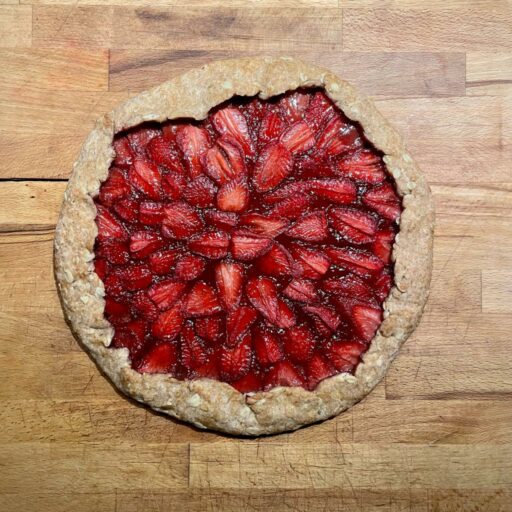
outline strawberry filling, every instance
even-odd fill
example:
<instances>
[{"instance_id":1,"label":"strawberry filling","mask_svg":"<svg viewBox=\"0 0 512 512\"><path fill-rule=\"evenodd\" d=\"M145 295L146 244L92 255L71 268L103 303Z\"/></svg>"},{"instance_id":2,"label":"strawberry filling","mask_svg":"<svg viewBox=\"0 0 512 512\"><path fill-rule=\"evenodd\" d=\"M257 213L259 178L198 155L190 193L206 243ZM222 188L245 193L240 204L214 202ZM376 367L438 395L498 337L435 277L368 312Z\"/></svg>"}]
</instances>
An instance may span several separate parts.
<instances>
[{"instance_id":1,"label":"strawberry filling","mask_svg":"<svg viewBox=\"0 0 512 512\"><path fill-rule=\"evenodd\" d=\"M133 369L143 373L167 373L179 379L213 378L227 383L244 393L284 386L300 386L312 390L324 379L344 371L353 373L382 322L382 306L394 281L391 253L402 205L380 154L366 139L359 125L348 120L322 91L312 89L292 92L269 100L236 98L215 109L203 122L180 121L143 125L117 135L114 142L115 159L96 199L98 234L95 247L95 271L105 284L105 315L114 328L113 348L127 347Z\"/></svg>"}]
</instances>

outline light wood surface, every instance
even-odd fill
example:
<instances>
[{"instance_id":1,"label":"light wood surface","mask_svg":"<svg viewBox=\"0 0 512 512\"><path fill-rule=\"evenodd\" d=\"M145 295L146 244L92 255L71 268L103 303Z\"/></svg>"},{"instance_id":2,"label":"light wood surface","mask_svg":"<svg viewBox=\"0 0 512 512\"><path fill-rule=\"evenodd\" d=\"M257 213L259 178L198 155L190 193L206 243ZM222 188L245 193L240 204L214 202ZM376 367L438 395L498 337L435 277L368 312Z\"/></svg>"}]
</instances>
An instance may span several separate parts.
<instances>
[{"instance_id":1,"label":"light wood surface","mask_svg":"<svg viewBox=\"0 0 512 512\"><path fill-rule=\"evenodd\" d=\"M133 0L0 0L0 511L82 512L99 511L286 511L403 512L512 511L512 373L511 354L512 314L512 6L508 0L159 0L144 6ZM384 382L362 403L335 419L289 434L254 440L232 438L199 431L156 414L118 395L71 336L60 311L52 273L52 238L63 190L81 143L97 117L127 97L190 68L214 59L262 53L294 55L329 67L375 98L379 108L401 132L431 183L437 208L434 272L431 297L420 326L397 358Z\"/></svg>"}]
</instances>

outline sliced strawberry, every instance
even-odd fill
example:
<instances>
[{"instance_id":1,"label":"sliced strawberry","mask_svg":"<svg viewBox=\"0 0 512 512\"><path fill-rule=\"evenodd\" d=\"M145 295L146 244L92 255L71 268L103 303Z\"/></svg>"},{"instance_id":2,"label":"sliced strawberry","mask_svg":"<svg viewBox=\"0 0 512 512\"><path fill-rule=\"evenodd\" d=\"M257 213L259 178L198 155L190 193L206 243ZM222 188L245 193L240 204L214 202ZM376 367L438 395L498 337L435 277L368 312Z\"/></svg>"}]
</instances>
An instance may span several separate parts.
<instances>
[{"instance_id":1,"label":"sliced strawberry","mask_svg":"<svg viewBox=\"0 0 512 512\"><path fill-rule=\"evenodd\" d=\"M333 331L337 330L341 322L341 318L339 316L332 308L322 305L316 305L312 304L310 305L303 306L303 309L308 313L316 316L322 320L327 327Z\"/></svg>"},{"instance_id":2,"label":"sliced strawberry","mask_svg":"<svg viewBox=\"0 0 512 512\"><path fill-rule=\"evenodd\" d=\"M278 300L278 316L277 320L274 324L279 328L286 329L292 327L296 324L297 320L293 311L287 303L282 300Z\"/></svg>"},{"instance_id":3,"label":"sliced strawberry","mask_svg":"<svg viewBox=\"0 0 512 512\"><path fill-rule=\"evenodd\" d=\"M148 144L146 149L149 156L157 165L162 166L172 171L180 173L184 172L181 162L177 154L172 150L172 141L167 137L159 136L152 139Z\"/></svg>"},{"instance_id":4,"label":"sliced strawberry","mask_svg":"<svg viewBox=\"0 0 512 512\"><path fill-rule=\"evenodd\" d=\"M374 336L378 328L382 321L382 310L361 304L356 304L352 309L353 321L356 328L364 341L370 341Z\"/></svg>"},{"instance_id":5,"label":"sliced strawberry","mask_svg":"<svg viewBox=\"0 0 512 512\"><path fill-rule=\"evenodd\" d=\"M210 356L209 360L203 365L197 368L194 372L194 377L198 379L202 378L219 379L220 377L219 363L216 357Z\"/></svg>"},{"instance_id":6,"label":"sliced strawberry","mask_svg":"<svg viewBox=\"0 0 512 512\"><path fill-rule=\"evenodd\" d=\"M221 306L217 296L212 287L201 281L199 281L194 286L187 296L184 302L184 313L188 316L194 317L195 316L207 316L215 314L221 311Z\"/></svg>"},{"instance_id":7,"label":"sliced strawberry","mask_svg":"<svg viewBox=\"0 0 512 512\"><path fill-rule=\"evenodd\" d=\"M226 320L226 327L227 335L226 344L229 346L234 346L241 337L247 333L251 326L256 320L258 316L257 312L252 308L248 306L241 306L228 313Z\"/></svg>"},{"instance_id":8,"label":"sliced strawberry","mask_svg":"<svg viewBox=\"0 0 512 512\"><path fill-rule=\"evenodd\" d=\"M388 296L392 286L393 280L390 274L386 272L381 274L374 284L375 288L375 294L381 301L385 300Z\"/></svg>"},{"instance_id":9,"label":"sliced strawberry","mask_svg":"<svg viewBox=\"0 0 512 512\"><path fill-rule=\"evenodd\" d=\"M181 198L187 183L186 177L182 174L175 172L171 171L163 174L162 179L162 186L163 192L166 198L170 200L177 200Z\"/></svg>"},{"instance_id":10,"label":"sliced strawberry","mask_svg":"<svg viewBox=\"0 0 512 512\"><path fill-rule=\"evenodd\" d=\"M177 362L177 353L175 345L171 343L161 343L145 354L137 363L134 367L139 373L170 373Z\"/></svg>"},{"instance_id":11,"label":"sliced strawberry","mask_svg":"<svg viewBox=\"0 0 512 512\"><path fill-rule=\"evenodd\" d=\"M180 332L183 321L183 316L181 312L181 306L178 304L166 311L162 312L152 326L152 333L155 337L160 338L174 339Z\"/></svg>"},{"instance_id":12,"label":"sliced strawberry","mask_svg":"<svg viewBox=\"0 0 512 512\"><path fill-rule=\"evenodd\" d=\"M375 234L377 230L377 220L371 215L356 209L347 207L338 207L330 210L329 215L329 219L332 226L345 240L357 244L362 244L372 242L375 238Z\"/></svg>"},{"instance_id":13,"label":"sliced strawberry","mask_svg":"<svg viewBox=\"0 0 512 512\"><path fill-rule=\"evenodd\" d=\"M266 366L274 364L283 359L284 354L278 336L268 329L258 327L254 329L253 338L253 346L255 355L257 360L261 365Z\"/></svg>"},{"instance_id":14,"label":"sliced strawberry","mask_svg":"<svg viewBox=\"0 0 512 512\"><path fill-rule=\"evenodd\" d=\"M197 234L189 240L188 245L189 249L195 253L210 259L219 259L224 257L227 253L229 245L229 237L225 232L219 231L214 231L208 232L208 231Z\"/></svg>"},{"instance_id":15,"label":"sliced strawberry","mask_svg":"<svg viewBox=\"0 0 512 512\"><path fill-rule=\"evenodd\" d=\"M128 303L120 300L115 300L114 298L106 296L105 299L105 314L107 318L113 323L128 323L131 319L130 307Z\"/></svg>"},{"instance_id":16,"label":"sliced strawberry","mask_svg":"<svg viewBox=\"0 0 512 512\"><path fill-rule=\"evenodd\" d=\"M144 345L144 341L146 328L146 322L143 320L135 320L121 326L116 326L114 335L112 341L111 346L115 348L126 348L129 350L132 361L140 352Z\"/></svg>"},{"instance_id":17,"label":"sliced strawberry","mask_svg":"<svg viewBox=\"0 0 512 512\"><path fill-rule=\"evenodd\" d=\"M293 275L296 270L293 257L291 255L281 244L274 243L269 251L258 259L258 268L264 273L268 275L280 276L285 275Z\"/></svg>"},{"instance_id":18,"label":"sliced strawberry","mask_svg":"<svg viewBox=\"0 0 512 512\"><path fill-rule=\"evenodd\" d=\"M280 109L283 115L289 124L295 123L303 119L305 113L310 101L310 95L306 93L296 91L290 94L286 94L279 102Z\"/></svg>"},{"instance_id":19,"label":"sliced strawberry","mask_svg":"<svg viewBox=\"0 0 512 512\"><path fill-rule=\"evenodd\" d=\"M123 282L120 276L116 273L111 273L105 277L103 277L105 290L108 295L115 297L119 297L125 291ZM104 262L105 264L109 264L104 260L99 260L99 259L95 261L95 269L97 269L100 262Z\"/></svg>"},{"instance_id":20,"label":"sliced strawberry","mask_svg":"<svg viewBox=\"0 0 512 512\"><path fill-rule=\"evenodd\" d=\"M329 156L335 156L353 149L362 145L361 139L355 127L344 120L341 115L334 114L327 122L317 141L317 148Z\"/></svg>"},{"instance_id":21,"label":"sliced strawberry","mask_svg":"<svg viewBox=\"0 0 512 512\"><path fill-rule=\"evenodd\" d=\"M274 188L282 182L291 172L293 165L293 157L290 151L282 143L271 143L262 150L257 161L254 169L253 180L254 186L258 192L265 192Z\"/></svg>"},{"instance_id":22,"label":"sliced strawberry","mask_svg":"<svg viewBox=\"0 0 512 512\"><path fill-rule=\"evenodd\" d=\"M113 145L115 152L115 156L113 164L118 167L121 167L126 169L130 167L133 161L135 154L129 143L128 139L125 136L114 139Z\"/></svg>"},{"instance_id":23,"label":"sliced strawberry","mask_svg":"<svg viewBox=\"0 0 512 512\"><path fill-rule=\"evenodd\" d=\"M338 170L344 175L354 180L373 185L378 184L383 182L385 178L384 168L381 157L373 151L367 149L363 149L346 156L338 162Z\"/></svg>"},{"instance_id":24,"label":"sliced strawberry","mask_svg":"<svg viewBox=\"0 0 512 512\"><path fill-rule=\"evenodd\" d=\"M236 307L239 303L242 295L243 277L243 266L237 263L223 261L217 265L215 271L215 278L219 296L227 311Z\"/></svg>"},{"instance_id":25,"label":"sliced strawberry","mask_svg":"<svg viewBox=\"0 0 512 512\"><path fill-rule=\"evenodd\" d=\"M330 328L318 317L314 315L311 315L310 318L314 324L315 332L319 335L325 339L329 339L332 335L333 334Z\"/></svg>"},{"instance_id":26,"label":"sliced strawberry","mask_svg":"<svg viewBox=\"0 0 512 512\"><path fill-rule=\"evenodd\" d=\"M231 169L232 175L234 177L246 176L247 172L243 150L238 142L233 137L226 135L217 140L218 145L225 155L228 163Z\"/></svg>"},{"instance_id":27,"label":"sliced strawberry","mask_svg":"<svg viewBox=\"0 0 512 512\"><path fill-rule=\"evenodd\" d=\"M365 194L365 199L381 203L393 203L398 201L398 196L393 188L390 184L387 184L374 188L370 190Z\"/></svg>"},{"instance_id":28,"label":"sliced strawberry","mask_svg":"<svg viewBox=\"0 0 512 512\"><path fill-rule=\"evenodd\" d=\"M313 96L305 113L305 121L316 130L318 130L324 126L327 121L334 113L334 105L326 95L325 93L319 91Z\"/></svg>"},{"instance_id":29,"label":"sliced strawberry","mask_svg":"<svg viewBox=\"0 0 512 512\"><path fill-rule=\"evenodd\" d=\"M318 196L339 204L347 204L352 202L355 200L357 191L354 183L349 180L341 178L342 179L331 179L327 178L325 179L310 180L310 185L313 192Z\"/></svg>"},{"instance_id":30,"label":"sliced strawberry","mask_svg":"<svg viewBox=\"0 0 512 512\"><path fill-rule=\"evenodd\" d=\"M267 192L263 197L264 202L267 204L273 204L278 203L285 199L292 197L309 193L311 187L309 181L293 181L295 182L288 183L274 190Z\"/></svg>"},{"instance_id":31,"label":"sliced strawberry","mask_svg":"<svg viewBox=\"0 0 512 512\"><path fill-rule=\"evenodd\" d=\"M102 281L104 281L107 274L107 268L108 264L106 260L102 258L100 258L96 256L94 260L94 270L95 272Z\"/></svg>"},{"instance_id":32,"label":"sliced strawberry","mask_svg":"<svg viewBox=\"0 0 512 512\"><path fill-rule=\"evenodd\" d=\"M314 302L318 299L316 291L316 286L313 282L306 279L293 279L283 291L283 294L289 298L296 301L308 303Z\"/></svg>"},{"instance_id":33,"label":"sliced strawberry","mask_svg":"<svg viewBox=\"0 0 512 512\"><path fill-rule=\"evenodd\" d=\"M245 103L239 107L243 113L246 119L249 129L250 133L257 133L260 125L267 112L269 111L269 105L260 101L259 98L253 98L253 99Z\"/></svg>"},{"instance_id":34,"label":"sliced strawberry","mask_svg":"<svg viewBox=\"0 0 512 512\"><path fill-rule=\"evenodd\" d=\"M341 372L351 372L359 362L361 353L365 350L365 346L357 342L343 341L336 341L326 350L327 356L336 369Z\"/></svg>"},{"instance_id":35,"label":"sliced strawberry","mask_svg":"<svg viewBox=\"0 0 512 512\"><path fill-rule=\"evenodd\" d=\"M244 394L282 385L298 385L311 390L335 373L354 371L382 319L382 305L393 283L391 249L397 229L392 223L401 213L401 200L387 177L382 155L358 133L357 123L350 122L323 91L299 90L265 103L258 98L232 101L204 121L163 122L161 131L155 123L141 125L116 138L117 157L94 202L98 205L94 268L105 287L105 316L115 330L112 346L127 347L135 370L168 372L175 379L212 378L227 382ZM171 345L172 359L165 369L158 357L145 358L160 345ZM337 341L342 332L352 341Z\"/></svg>"},{"instance_id":36,"label":"sliced strawberry","mask_svg":"<svg viewBox=\"0 0 512 512\"><path fill-rule=\"evenodd\" d=\"M128 183L122 170L114 167L110 171L108 178L102 185L100 189L99 198L103 205L112 206L114 202L128 195L132 189Z\"/></svg>"},{"instance_id":37,"label":"sliced strawberry","mask_svg":"<svg viewBox=\"0 0 512 512\"><path fill-rule=\"evenodd\" d=\"M232 227L234 227L238 224L239 220L239 216L235 213L231 212L222 212L215 210L207 210L203 212L206 223L212 226L221 230L228 230Z\"/></svg>"},{"instance_id":38,"label":"sliced strawberry","mask_svg":"<svg viewBox=\"0 0 512 512\"><path fill-rule=\"evenodd\" d=\"M330 264L330 260L322 251L305 247L298 245L294 245L289 249L294 257L297 264L299 266L302 277L313 279L319 279L329 270Z\"/></svg>"},{"instance_id":39,"label":"sliced strawberry","mask_svg":"<svg viewBox=\"0 0 512 512\"><path fill-rule=\"evenodd\" d=\"M323 240L328 237L327 221L326 214L322 211L317 211L307 214L302 217L286 232L289 237L308 241L314 241L318 242Z\"/></svg>"},{"instance_id":40,"label":"sliced strawberry","mask_svg":"<svg viewBox=\"0 0 512 512\"><path fill-rule=\"evenodd\" d=\"M247 296L250 302L263 316L273 324L276 325L280 316L276 285L271 279L264 277L253 277L247 282L246 289Z\"/></svg>"},{"instance_id":41,"label":"sliced strawberry","mask_svg":"<svg viewBox=\"0 0 512 512\"><path fill-rule=\"evenodd\" d=\"M263 119L259 130L258 141L261 146L265 145L272 141L278 139L283 132L286 127L286 125L282 119L277 113L269 111Z\"/></svg>"},{"instance_id":42,"label":"sliced strawberry","mask_svg":"<svg viewBox=\"0 0 512 512\"><path fill-rule=\"evenodd\" d=\"M396 193L390 184L386 184L368 191L363 197L363 202L382 216L392 221L397 220L401 212L400 201Z\"/></svg>"},{"instance_id":43,"label":"sliced strawberry","mask_svg":"<svg viewBox=\"0 0 512 512\"><path fill-rule=\"evenodd\" d=\"M232 212L241 212L245 210L249 204L250 192L245 178L237 178L223 185L218 192L217 197L217 205L220 210Z\"/></svg>"},{"instance_id":44,"label":"sliced strawberry","mask_svg":"<svg viewBox=\"0 0 512 512\"><path fill-rule=\"evenodd\" d=\"M183 294L186 288L186 284L182 282L173 280L165 280L157 283L149 288L148 295L153 302L157 305L160 310L165 310L170 308Z\"/></svg>"},{"instance_id":45,"label":"sliced strawberry","mask_svg":"<svg viewBox=\"0 0 512 512\"><path fill-rule=\"evenodd\" d=\"M153 202L149 201L144 201L140 204L139 213L139 222L144 225L159 225L163 218L163 207L162 203Z\"/></svg>"},{"instance_id":46,"label":"sliced strawberry","mask_svg":"<svg viewBox=\"0 0 512 512\"><path fill-rule=\"evenodd\" d=\"M238 344L231 348L225 347L221 350L219 357L219 366L222 377L228 382L235 381L241 378L249 372L251 365L252 358L251 341L250 336L245 336Z\"/></svg>"},{"instance_id":47,"label":"sliced strawberry","mask_svg":"<svg viewBox=\"0 0 512 512\"><path fill-rule=\"evenodd\" d=\"M212 343L218 341L224 333L224 321L223 317L219 316L209 316L205 317L200 317L195 320L195 328L198 335L205 340Z\"/></svg>"},{"instance_id":48,"label":"sliced strawberry","mask_svg":"<svg viewBox=\"0 0 512 512\"><path fill-rule=\"evenodd\" d=\"M134 258L142 259L162 248L164 243L158 234L148 231L137 231L132 234L130 240L130 252Z\"/></svg>"},{"instance_id":49,"label":"sliced strawberry","mask_svg":"<svg viewBox=\"0 0 512 512\"><path fill-rule=\"evenodd\" d=\"M140 125L139 127L133 128L127 133L127 137L132 148L134 152L140 155L144 154L148 144L151 140L161 134L160 130L152 126L148 125Z\"/></svg>"},{"instance_id":50,"label":"sliced strawberry","mask_svg":"<svg viewBox=\"0 0 512 512\"><path fill-rule=\"evenodd\" d=\"M206 152L210 146L209 137L207 131L203 128L188 124L178 127L176 135L176 140L179 147L183 153L185 162L187 163L189 173L192 178L196 178L203 173L202 161L202 157Z\"/></svg>"},{"instance_id":51,"label":"sliced strawberry","mask_svg":"<svg viewBox=\"0 0 512 512\"><path fill-rule=\"evenodd\" d=\"M153 253L149 256L149 266L152 272L158 275L164 275L169 273L173 267L177 257L178 251L170 249L172 250L161 251Z\"/></svg>"},{"instance_id":52,"label":"sliced strawberry","mask_svg":"<svg viewBox=\"0 0 512 512\"><path fill-rule=\"evenodd\" d=\"M190 205L202 208L213 206L216 192L217 192L217 188L213 182L206 176L200 176L189 182L183 192L183 196Z\"/></svg>"},{"instance_id":53,"label":"sliced strawberry","mask_svg":"<svg viewBox=\"0 0 512 512\"><path fill-rule=\"evenodd\" d=\"M230 135L238 142L247 156L252 156L254 151L253 150L246 119L238 108L234 107L225 107L218 110L212 117L213 124L218 132L222 135Z\"/></svg>"},{"instance_id":54,"label":"sliced strawberry","mask_svg":"<svg viewBox=\"0 0 512 512\"><path fill-rule=\"evenodd\" d=\"M311 390L315 389L320 382L325 379L335 374L336 372L335 368L323 357L319 354L314 354L307 364L306 369L307 380L308 388Z\"/></svg>"},{"instance_id":55,"label":"sliced strawberry","mask_svg":"<svg viewBox=\"0 0 512 512\"><path fill-rule=\"evenodd\" d=\"M305 382L304 378L296 367L287 360L278 362L267 374L265 381L265 389L270 389L279 386L295 387L304 386Z\"/></svg>"},{"instance_id":56,"label":"sliced strawberry","mask_svg":"<svg viewBox=\"0 0 512 512\"><path fill-rule=\"evenodd\" d=\"M121 265L125 264L129 261L130 257L128 250L127 242L123 242L116 239L108 239L104 241L99 241L96 248L96 252L97 256L103 257L111 263L115 265Z\"/></svg>"},{"instance_id":57,"label":"sliced strawberry","mask_svg":"<svg viewBox=\"0 0 512 512\"><path fill-rule=\"evenodd\" d=\"M131 223L138 222L139 206L139 202L133 199L122 199L112 206L115 212L122 220Z\"/></svg>"},{"instance_id":58,"label":"sliced strawberry","mask_svg":"<svg viewBox=\"0 0 512 512\"><path fill-rule=\"evenodd\" d=\"M376 272L382 269L384 265L382 261L370 252L362 250L358 250L351 248L328 247L326 250L327 255L331 258L332 262L343 267L345 267L351 270L358 266L360 270L372 272Z\"/></svg>"},{"instance_id":59,"label":"sliced strawberry","mask_svg":"<svg viewBox=\"0 0 512 512\"><path fill-rule=\"evenodd\" d=\"M205 169L207 174L217 183L221 185L228 182L236 177L238 173L235 166L232 165L232 161L220 147L217 145L209 149L205 155ZM233 155L238 155L235 160L241 166L241 156L238 152L238 148L234 147L232 149Z\"/></svg>"},{"instance_id":60,"label":"sliced strawberry","mask_svg":"<svg viewBox=\"0 0 512 512\"><path fill-rule=\"evenodd\" d=\"M287 198L276 204L269 214L274 217L284 217L290 219L296 219L306 212L311 202L311 197L308 195L295 195Z\"/></svg>"},{"instance_id":61,"label":"sliced strawberry","mask_svg":"<svg viewBox=\"0 0 512 512\"><path fill-rule=\"evenodd\" d=\"M127 290L133 291L146 288L152 283L152 275L146 264L136 264L128 266L119 269L118 274Z\"/></svg>"},{"instance_id":62,"label":"sliced strawberry","mask_svg":"<svg viewBox=\"0 0 512 512\"><path fill-rule=\"evenodd\" d=\"M190 370L194 370L207 362L208 356L206 350L201 341L196 335L194 329L191 325L187 325L182 329L181 336L180 350L181 352L181 362L186 369Z\"/></svg>"},{"instance_id":63,"label":"sliced strawberry","mask_svg":"<svg viewBox=\"0 0 512 512\"><path fill-rule=\"evenodd\" d=\"M97 210L96 223L98 227L98 240L104 240L112 238L123 240L127 240L128 234L121 222L104 207L96 204Z\"/></svg>"},{"instance_id":64,"label":"sliced strawberry","mask_svg":"<svg viewBox=\"0 0 512 512\"><path fill-rule=\"evenodd\" d=\"M154 320L158 317L159 313L158 309L145 291L139 291L131 298L132 304L132 309L134 313L137 317L141 317L146 320L150 322Z\"/></svg>"},{"instance_id":65,"label":"sliced strawberry","mask_svg":"<svg viewBox=\"0 0 512 512\"><path fill-rule=\"evenodd\" d=\"M233 233L231 240L231 253L235 259L243 261L250 261L264 254L270 249L272 242L270 239L255 235L249 232L238 231Z\"/></svg>"},{"instance_id":66,"label":"sliced strawberry","mask_svg":"<svg viewBox=\"0 0 512 512\"><path fill-rule=\"evenodd\" d=\"M176 141L176 137L178 129L180 125L172 121L170 121L162 123L162 135L167 141L171 143L175 143Z\"/></svg>"},{"instance_id":67,"label":"sliced strawberry","mask_svg":"<svg viewBox=\"0 0 512 512\"><path fill-rule=\"evenodd\" d=\"M162 233L169 238L175 238L181 240L186 239L190 237L201 230L203 225L202 221L197 212L190 206L186 203L180 202L175 202L164 207L164 216L162 226Z\"/></svg>"},{"instance_id":68,"label":"sliced strawberry","mask_svg":"<svg viewBox=\"0 0 512 512\"><path fill-rule=\"evenodd\" d=\"M190 281L194 280L200 276L204 271L206 267L206 263L201 257L193 255L185 255L176 262L175 273L176 278L185 281Z\"/></svg>"},{"instance_id":69,"label":"sliced strawberry","mask_svg":"<svg viewBox=\"0 0 512 512\"><path fill-rule=\"evenodd\" d=\"M326 279L322 284L323 289L334 296L343 296L360 299L366 301L372 297L372 292L369 286L361 279L355 275L349 274L343 277Z\"/></svg>"},{"instance_id":70,"label":"sliced strawberry","mask_svg":"<svg viewBox=\"0 0 512 512\"><path fill-rule=\"evenodd\" d=\"M315 137L310 127L303 121L299 121L291 126L282 134L280 140L293 155L302 153L310 149L315 143Z\"/></svg>"},{"instance_id":71,"label":"sliced strawberry","mask_svg":"<svg viewBox=\"0 0 512 512\"><path fill-rule=\"evenodd\" d=\"M144 158L138 157L134 161L129 171L129 179L136 189L152 199L157 200L161 199L161 174L156 165L152 162Z\"/></svg>"},{"instance_id":72,"label":"sliced strawberry","mask_svg":"<svg viewBox=\"0 0 512 512\"><path fill-rule=\"evenodd\" d=\"M312 152L311 154L303 155L295 161L295 170L296 176L300 176L301 180L307 180L309 181L302 181L309 184L310 179L331 178L339 178L339 173L335 164L335 163L319 154Z\"/></svg>"},{"instance_id":73,"label":"sliced strawberry","mask_svg":"<svg viewBox=\"0 0 512 512\"><path fill-rule=\"evenodd\" d=\"M241 393L247 393L260 391L263 385L260 373L248 373L247 375L236 381L229 384Z\"/></svg>"},{"instance_id":74,"label":"sliced strawberry","mask_svg":"<svg viewBox=\"0 0 512 512\"><path fill-rule=\"evenodd\" d=\"M242 216L240 220L240 225L247 227L250 231L263 236L271 238L275 238L286 230L290 223L289 219L278 217L271 217L255 213L251 213Z\"/></svg>"},{"instance_id":75,"label":"sliced strawberry","mask_svg":"<svg viewBox=\"0 0 512 512\"><path fill-rule=\"evenodd\" d=\"M375 241L372 246L372 250L374 254L378 257L386 264L390 263L391 259L392 246L395 236L394 232L390 229L384 229L386 230L381 230L376 233Z\"/></svg>"}]
</instances>

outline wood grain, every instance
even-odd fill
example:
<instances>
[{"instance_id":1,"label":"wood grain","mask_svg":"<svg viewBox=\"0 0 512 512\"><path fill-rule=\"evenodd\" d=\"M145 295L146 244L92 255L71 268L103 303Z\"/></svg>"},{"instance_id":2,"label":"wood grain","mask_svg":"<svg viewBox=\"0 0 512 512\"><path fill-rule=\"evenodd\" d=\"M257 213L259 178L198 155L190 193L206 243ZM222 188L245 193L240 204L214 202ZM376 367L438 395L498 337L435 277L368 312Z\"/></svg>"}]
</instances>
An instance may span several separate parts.
<instances>
[{"instance_id":1,"label":"wood grain","mask_svg":"<svg viewBox=\"0 0 512 512\"><path fill-rule=\"evenodd\" d=\"M259 8L276 7L276 0L152 0L150 5L161 7L203 7L209 9L221 7L255 7ZM293 8L316 7L334 8L338 6L339 0L280 0L278 6L281 8ZM80 0L80 5L123 6L141 6L140 0ZM45 5L75 5L77 0L20 0L20 4Z\"/></svg>"},{"instance_id":2,"label":"wood grain","mask_svg":"<svg viewBox=\"0 0 512 512\"><path fill-rule=\"evenodd\" d=\"M33 36L33 44L37 47L77 46L82 47L105 47L129 49L152 48L171 48L191 51L206 46L210 49L249 51L282 50L291 46L306 47L312 44L323 47L341 42L341 10L328 8L288 9L271 8L267 9L241 9L219 7L212 11L200 8L177 9L149 7L135 8L131 7L67 6L34 6L34 17L36 21ZM308 35L307 45L304 43L303 33Z\"/></svg>"},{"instance_id":3,"label":"wood grain","mask_svg":"<svg viewBox=\"0 0 512 512\"><path fill-rule=\"evenodd\" d=\"M41 178L50 179L66 179L69 175L79 152L84 137L81 133L81 129L76 133L61 134L57 125L55 134L34 133L0 132L0 160L2 164L0 168L0 179L20 178L25 179ZM84 123L82 127L92 126L92 119L90 123Z\"/></svg>"},{"instance_id":4,"label":"wood grain","mask_svg":"<svg viewBox=\"0 0 512 512\"><path fill-rule=\"evenodd\" d=\"M507 488L512 485L512 448L508 446L491 447L468 445L433 445L427 450L422 446L404 444L383 446L354 443L349 445L341 444L288 444L267 446L259 443L248 442L230 446L223 443L191 444L189 481L192 488L247 488L258 489L262 488L299 489L306 487L318 489L329 489L335 481L338 488L369 489L374 487L373 474L379 472L381 485L389 489L442 489ZM501 468L498 480L494 478L493 469L495 462ZM215 470L222 465L222 472ZM372 472L367 472L368 467L372 467Z\"/></svg>"},{"instance_id":5,"label":"wood grain","mask_svg":"<svg viewBox=\"0 0 512 512\"><path fill-rule=\"evenodd\" d=\"M0 378L0 510L55 512L257 511L352 512L510 512L512 500L512 371L509 346L512 329L512 12L508 0L252 0L155 0L149 7L133 0L0 0ZM97 117L136 92L210 60L261 53L294 55L330 68L376 98L378 107L400 132L431 183L436 206L434 266L431 295L419 327L401 351L385 380L363 401L339 417L292 433L255 440L239 439L198 430L155 413L119 395L73 338L62 316L52 272L53 232L64 188L81 143Z\"/></svg>"},{"instance_id":6,"label":"wood grain","mask_svg":"<svg viewBox=\"0 0 512 512\"><path fill-rule=\"evenodd\" d=\"M392 51L409 50L466 51L510 51L512 47L512 11L509 6L487 8L487 7L459 9L454 17L453 10L447 9L432 10L426 9L343 9L343 48L347 51L377 51L381 50Z\"/></svg>"},{"instance_id":7,"label":"wood grain","mask_svg":"<svg viewBox=\"0 0 512 512\"><path fill-rule=\"evenodd\" d=\"M307 51L293 49L287 53L326 67L342 75L367 94L375 96L435 96L458 96L464 93L465 85L465 57L463 53L399 53L395 52L364 54L356 52L340 52L336 50L315 49ZM199 66L211 60L236 57L253 53L258 55L259 51L249 52L204 51L198 50L115 50L110 53L110 89L118 91L138 91L165 80L195 66ZM277 55L279 51L266 52ZM407 76L409 80L403 80L403 76Z\"/></svg>"},{"instance_id":8,"label":"wood grain","mask_svg":"<svg viewBox=\"0 0 512 512\"><path fill-rule=\"evenodd\" d=\"M56 50L27 48L10 50L0 49L0 60L3 72L0 81L0 88L12 88L16 90L38 89L75 91L107 91L109 79L108 66L108 52L80 50L69 48Z\"/></svg>"},{"instance_id":9,"label":"wood grain","mask_svg":"<svg viewBox=\"0 0 512 512\"><path fill-rule=\"evenodd\" d=\"M32 6L4 5L0 5L0 47L21 47L30 46L32 33Z\"/></svg>"},{"instance_id":10,"label":"wood grain","mask_svg":"<svg viewBox=\"0 0 512 512\"><path fill-rule=\"evenodd\" d=\"M70 134L74 134L82 140L92 128L96 119L102 114L109 111L120 101L129 97L126 93L115 93L106 91L98 93L89 92L61 91L18 88L12 87L0 91L0 103L3 107L0 111L0 124L3 132L25 134L30 134L36 138L39 134L69 137Z\"/></svg>"},{"instance_id":11,"label":"wood grain","mask_svg":"<svg viewBox=\"0 0 512 512\"><path fill-rule=\"evenodd\" d=\"M482 97L460 97L436 99L427 98L390 100L377 100L377 106L381 111L400 131L404 135L408 147L431 182L452 183L504 182L511 179L510 165L512 122L508 117L511 104L510 97Z\"/></svg>"},{"instance_id":12,"label":"wood grain","mask_svg":"<svg viewBox=\"0 0 512 512\"><path fill-rule=\"evenodd\" d=\"M466 60L466 95L510 95L512 92L512 54L499 52L495 53L487 52L468 52Z\"/></svg>"}]
</instances>

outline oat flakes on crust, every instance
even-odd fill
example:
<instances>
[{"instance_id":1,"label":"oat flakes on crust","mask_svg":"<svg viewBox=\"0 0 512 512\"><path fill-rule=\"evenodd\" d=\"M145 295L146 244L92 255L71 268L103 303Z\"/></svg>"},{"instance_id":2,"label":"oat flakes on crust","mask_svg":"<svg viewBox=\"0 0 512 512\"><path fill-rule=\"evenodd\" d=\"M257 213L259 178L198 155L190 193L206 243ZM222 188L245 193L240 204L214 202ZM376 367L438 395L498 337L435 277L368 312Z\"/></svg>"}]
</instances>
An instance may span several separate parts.
<instances>
[{"instance_id":1,"label":"oat flakes on crust","mask_svg":"<svg viewBox=\"0 0 512 512\"><path fill-rule=\"evenodd\" d=\"M363 398L383 377L402 344L418 324L427 298L431 274L434 213L428 184L406 150L400 137L377 110L373 103L356 92L353 87L327 70L294 59L261 57L219 61L188 72L130 99L99 120L83 145L66 190L55 237L55 275L64 312L73 332L86 347L99 366L121 391L159 411L202 428L214 429L232 434L257 435L288 431L338 414ZM246 396L225 383L209 379L180 381L163 374L140 374L130 368L127 349L108 349L114 331L104 316L104 286L93 269L93 249L97 230L95 222L96 209L92 199L98 192L101 182L105 180L113 157L112 140L115 133L146 121L159 121L184 117L204 119L212 108L236 95L270 97L300 87L323 87L349 118L361 124L368 139L385 154L384 161L395 182L404 205L399 230L394 245L395 277L393 289L384 304L384 320L354 375L339 374L325 380L313 391L298 388L280 387Z\"/></svg>"}]
</instances>

